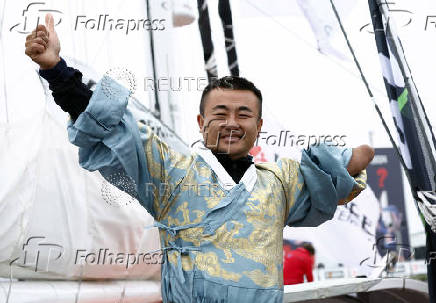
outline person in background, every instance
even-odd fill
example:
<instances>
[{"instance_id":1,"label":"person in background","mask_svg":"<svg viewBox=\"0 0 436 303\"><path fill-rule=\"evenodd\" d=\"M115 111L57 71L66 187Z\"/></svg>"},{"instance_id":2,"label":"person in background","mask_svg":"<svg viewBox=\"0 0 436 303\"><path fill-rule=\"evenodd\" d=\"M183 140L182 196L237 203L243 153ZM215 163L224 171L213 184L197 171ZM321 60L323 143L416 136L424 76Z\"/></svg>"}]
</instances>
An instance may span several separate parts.
<instances>
[{"instance_id":1,"label":"person in background","mask_svg":"<svg viewBox=\"0 0 436 303\"><path fill-rule=\"evenodd\" d=\"M314 264L315 256L315 250L311 243L305 243L300 247L294 250L291 249L289 245L284 242L283 250L284 252L284 258L283 271L284 285L291 285L295 284L304 283L304 276L306 276L307 282L313 282L313 275L312 273Z\"/></svg>"}]
</instances>

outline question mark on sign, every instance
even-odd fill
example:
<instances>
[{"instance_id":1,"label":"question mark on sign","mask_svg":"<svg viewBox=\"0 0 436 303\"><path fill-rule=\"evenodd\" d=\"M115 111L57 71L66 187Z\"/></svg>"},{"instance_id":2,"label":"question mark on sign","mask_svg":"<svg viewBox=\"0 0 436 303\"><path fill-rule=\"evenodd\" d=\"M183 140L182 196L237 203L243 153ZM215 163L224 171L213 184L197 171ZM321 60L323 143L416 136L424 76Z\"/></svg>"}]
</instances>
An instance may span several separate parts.
<instances>
[{"instance_id":1,"label":"question mark on sign","mask_svg":"<svg viewBox=\"0 0 436 303\"><path fill-rule=\"evenodd\" d=\"M382 168L377 169L376 174L380 177L379 180L379 187L382 188L384 187L384 181L388 175L388 172L386 168L382 167Z\"/></svg>"}]
</instances>

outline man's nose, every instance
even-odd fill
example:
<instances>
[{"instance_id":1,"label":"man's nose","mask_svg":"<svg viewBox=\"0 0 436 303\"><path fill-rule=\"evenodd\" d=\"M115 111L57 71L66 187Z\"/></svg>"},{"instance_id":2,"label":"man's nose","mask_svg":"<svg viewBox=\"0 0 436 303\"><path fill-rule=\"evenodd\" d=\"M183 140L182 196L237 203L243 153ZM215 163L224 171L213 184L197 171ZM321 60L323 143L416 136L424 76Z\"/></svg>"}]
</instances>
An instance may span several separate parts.
<instances>
[{"instance_id":1,"label":"man's nose","mask_svg":"<svg viewBox=\"0 0 436 303\"><path fill-rule=\"evenodd\" d=\"M225 127L228 128L239 128L239 124L237 119L235 115L229 115L227 119Z\"/></svg>"}]
</instances>

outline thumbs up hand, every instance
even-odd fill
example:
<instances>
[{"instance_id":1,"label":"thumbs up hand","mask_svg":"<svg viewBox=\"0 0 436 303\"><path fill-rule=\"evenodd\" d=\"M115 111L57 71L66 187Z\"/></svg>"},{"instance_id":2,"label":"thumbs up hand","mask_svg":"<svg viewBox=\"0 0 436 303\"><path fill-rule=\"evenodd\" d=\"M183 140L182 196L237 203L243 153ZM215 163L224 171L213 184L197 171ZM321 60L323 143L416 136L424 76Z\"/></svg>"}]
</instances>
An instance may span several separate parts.
<instances>
[{"instance_id":1,"label":"thumbs up hand","mask_svg":"<svg viewBox=\"0 0 436 303\"><path fill-rule=\"evenodd\" d=\"M26 37L25 48L25 54L27 55L35 62L39 65L41 69L49 69L54 67L60 60L59 54L60 52L60 43L57 35L54 29L54 19L52 15L48 13L45 18L45 26L41 24L37 26L35 30Z\"/></svg>"}]
</instances>

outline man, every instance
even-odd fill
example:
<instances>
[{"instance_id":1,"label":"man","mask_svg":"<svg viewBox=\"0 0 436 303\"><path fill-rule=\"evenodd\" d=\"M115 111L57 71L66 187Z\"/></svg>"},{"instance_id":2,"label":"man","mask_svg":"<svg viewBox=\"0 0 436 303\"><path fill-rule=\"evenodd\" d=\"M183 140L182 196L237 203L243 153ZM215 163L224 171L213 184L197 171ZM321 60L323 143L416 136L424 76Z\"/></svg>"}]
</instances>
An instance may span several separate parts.
<instances>
[{"instance_id":1,"label":"man","mask_svg":"<svg viewBox=\"0 0 436 303\"><path fill-rule=\"evenodd\" d=\"M315 250L311 243L303 243L302 246L292 250L290 246L285 243L284 246L284 263L283 267L284 285L290 285L304 283L304 279L305 275L308 283L313 281L313 268L314 264Z\"/></svg>"},{"instance_id":2,"label":"man","mask_svg":"<svg viewBox=\"0 0 436 303\"><path fill-rule=\"evenodd\" d=\"M60 47L51 15L46 15L46 26L40 25L26 40L26 54L41 66L40 74L49 81L56 103L71 116L68 127L69 140L79 147L79 163L87 170L99 170L105 178L137 199L155 219L155 225L159 227L164 260L162 267L162 296L164 302L283 302L282 230L285 225L298 226L316 226L332 218L338 203L342 204L351 200L365 187L366 175L363 171L373 156L373 149L367 146L343 150L322 145L302 152L301 163L284 158L276 163L253 164L248 152L253 145L262 125L261 111L262 95L252 83L242 78L226 77L212 83L203 92L197 119L205 143L187 156L171 149L154 134L149 127L136 123L126 107L130 92L108 77L104 77L97 85L93 93L81 82L81 73L67 66L59 56Z\"/></svg>"}]
</instances>

